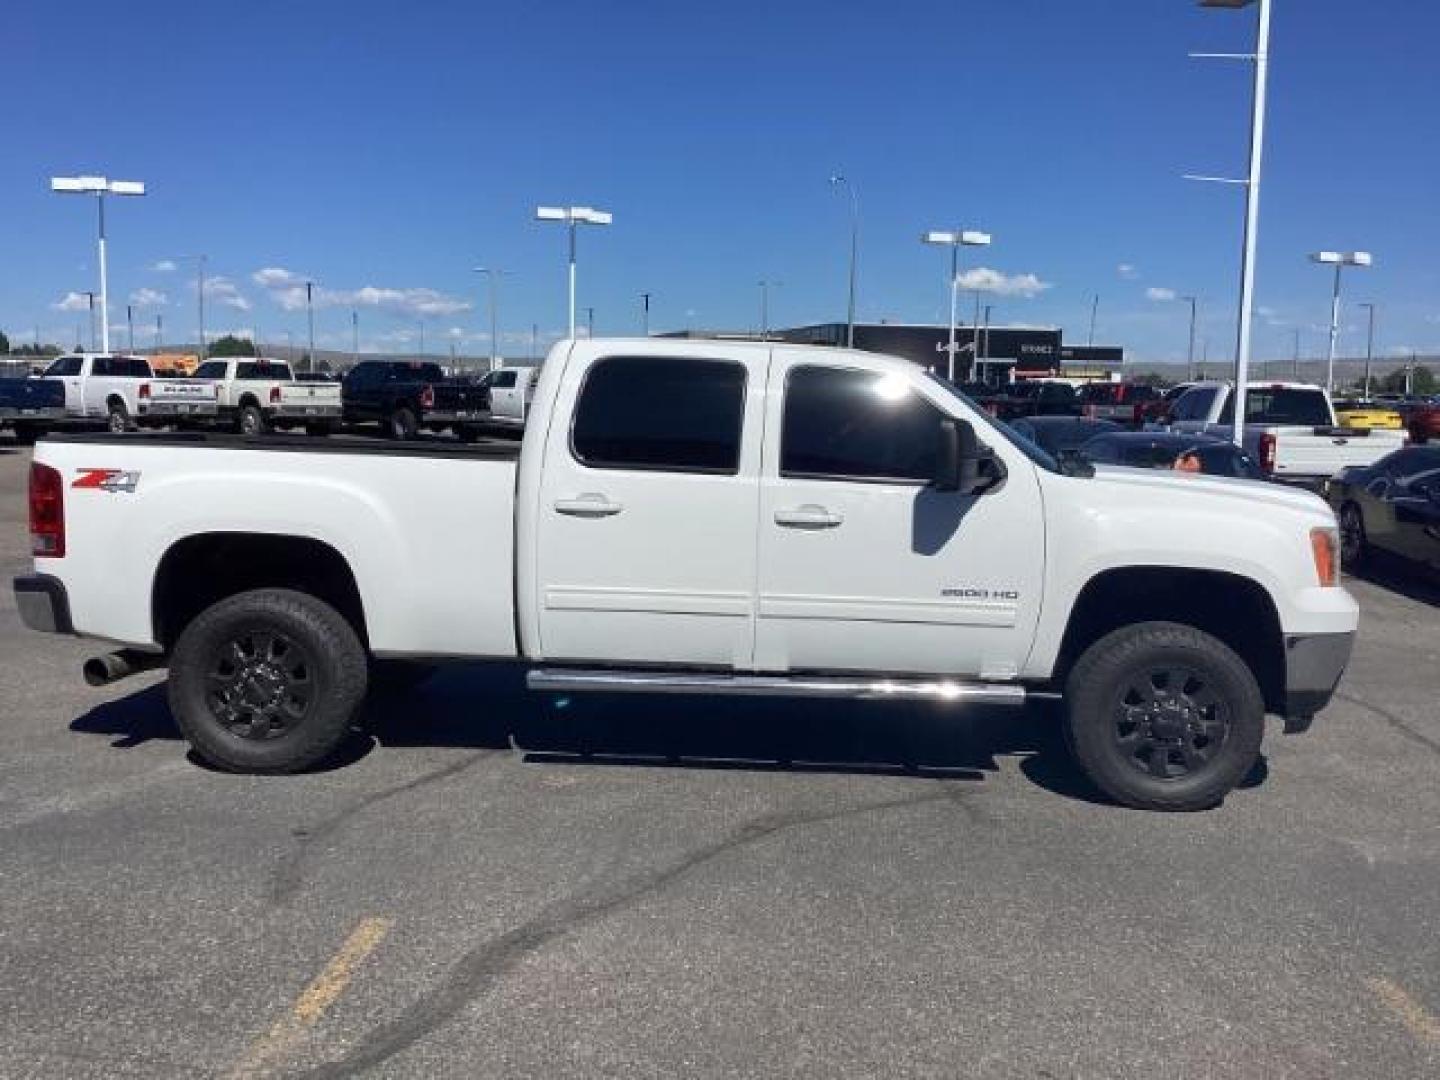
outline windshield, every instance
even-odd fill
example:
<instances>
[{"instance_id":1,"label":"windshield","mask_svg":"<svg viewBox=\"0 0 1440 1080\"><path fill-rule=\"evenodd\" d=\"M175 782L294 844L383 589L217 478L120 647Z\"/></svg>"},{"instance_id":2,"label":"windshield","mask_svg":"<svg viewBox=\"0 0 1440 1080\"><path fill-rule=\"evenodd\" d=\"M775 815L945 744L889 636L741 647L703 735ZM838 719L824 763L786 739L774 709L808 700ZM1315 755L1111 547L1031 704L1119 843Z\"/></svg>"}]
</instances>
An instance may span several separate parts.
<instances>
[{"instance_id":1,"label":"windshield","mask_svg":"<svg viewBox=\"0 0 1440 1080\"><path fill-rule=\"evenodd\" d=\"M1064 472L1056 458L1032 441L1007 424L992 417L952 383L927 370L926 376L932 384L939 387L949 396L959 400L988 427L997 433L1038 466L1054 473Z\"/></svg>"}]
</instances>

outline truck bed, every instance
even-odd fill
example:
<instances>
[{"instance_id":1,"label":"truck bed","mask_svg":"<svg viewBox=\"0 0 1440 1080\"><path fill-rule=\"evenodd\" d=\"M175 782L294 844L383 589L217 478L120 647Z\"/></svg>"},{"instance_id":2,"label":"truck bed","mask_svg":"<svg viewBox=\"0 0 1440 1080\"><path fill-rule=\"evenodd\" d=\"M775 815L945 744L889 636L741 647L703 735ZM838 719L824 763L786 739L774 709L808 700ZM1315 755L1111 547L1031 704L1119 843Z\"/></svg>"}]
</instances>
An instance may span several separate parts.
<instances>
[{"instance_id":1,"label":"truck bed","mask_svg":"<svg viewBox=\"0 0 1440 1080\"><path fill-rule=\"evenodd\" d=\"M37 559L37 571L58 578L68 588L75 631L143 648L160 646L154 621L156 580L164 573L168 556L181 557L195 545L242 536L289 538L323 545L341 557L354 580L370 631L370 647L379 655L511 657L516 653L514 606L514 502L520 445L515 441L495 440L468 445L429 441L399 443L363 438L257 437L203 433L168 434L75 434L42 439L34 460L61 471L69 543L65 558Z\"/></svg>"}]
</instances>

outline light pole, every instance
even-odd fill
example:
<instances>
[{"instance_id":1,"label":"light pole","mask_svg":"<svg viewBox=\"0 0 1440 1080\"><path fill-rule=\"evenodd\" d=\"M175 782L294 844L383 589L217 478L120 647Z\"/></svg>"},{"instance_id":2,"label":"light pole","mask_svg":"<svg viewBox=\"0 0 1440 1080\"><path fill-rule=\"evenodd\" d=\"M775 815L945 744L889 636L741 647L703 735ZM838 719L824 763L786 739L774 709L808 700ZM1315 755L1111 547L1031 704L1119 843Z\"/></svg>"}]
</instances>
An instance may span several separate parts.
<instances>
[{"instance_id":1,"label":"light pole","mask_svg":"<svg viewBox=\"0 0 1440 1080\"><path fill-rule=\"evenodd\" d=\"M199 357L199 362L203 363L206 358L205 323L204 315L205 277L205 267L208 256L202 253L195 254L184 254L173 257L178 260L194 259L197 264L198 351Z\"/></svg>"},{"instance_id":2,"label":"light pole","mask_svg":"<svg viewBox=\"0 0 1440 1080\"><path fill-rule=\"evenodd\" d=\"M612 225L613 215L609 212L581 206L573 206L564 208L540 206L536 210L536 219L544 221L562 221L568 225L568 315L569 337L574 339L576 326L576 230L578 224Z\"/></svg>"},{"instance_id":3,"label":"light pole","mask_svg":"<svg viewBox=\"0 0 1440 1080\"><path fill-rule=\"evenodd\" d=\"M418 323L419 337L419 355L423 357L425 354L425 324L423 320Z\"/></svg>"},{"instance_id":4,"label":"light pole","mask_svg":"<svg viewBox=\"0 0 1440 1080\"><path fill-rule=\"evenodd\" d=\"M313 280L305 281L308 333L307 371L313 373L315 369L314 323L313 312Z\"/></svg>"},{"instance_id":5,"label":"light pole","mask_svg":"<svg viewBox=\"0 0 1440 1080\"><path fill-rule=\"evenodd\" d=\"M511 272L507 269L484 267L475 267L474 272L487 275L488 281L488 291L491 347L490 370L494 370L500 366L497 309L497 278Z\"/></svg>"},{"instance_id":6,"label":"light pole","mask_svg":"<svg viewBox=\"0 0 1440 1080\"><path fill-rule=\"evenodd\" d=\"M1371 301L1357 305L1362 308L1367 309L1368 317L1366 360L1364 372L1364 383L1363 396L1366 401L1370 401L1371 375L1373 355L1376 305Z\"/></svg>"},{"instance_id":7,"label":"light pole","mask_svg":"<svg viewBox=\"0 0 1440 1080\"><path fill-rule=\"evenodd\" d=\"M88 301L88 312L90 347L91 352L96 352L96 339L95 306L96 293L92 291L85 291ZM108 352L108 347L104 352Z\"/></svg>"},{"instance_id":8,"label":"light pole","mask_svg":"<svg viewBox=\"0 0 1440 1080\"><path fill-rule=\"evenodd\" d=\"M163 324L163 316L157 313L155 325L155 351L158 355L162 344Z\"/></svg>"},{"instance_id":9,"label":"light pole","mask_svg":"<svg viewBox=\"0 0 1440 1080\"><path fill-rule=\"evenodd\" d=\"M593 306L586 307L587 317L587 337L593 340L594 334L594 314L595 310Z\"/></svg>"},{"instance_id":10,"label":"light pole","mask_svg":"<svg viewBox=\"0 0 1440 1080\"><path fill-rule=\"evenodd\" d=\"M96 197L98 212L98 239L102 340L102 352L108 354L110 350L108 312L108 282L105 219L105 195L130 196L144 196L146 187L142 182L130 181L110 181L104 177L90 176L72 177L52 177L51 188L53 192L92 195Z\"/></svg>"},{"instance_id":11,"label":"light pole","mask_svg":"<svg viewBox=\"0 0 1440 1080\"><path fill-rule=\"evenodd\" d=\"M959 274L958 255L960 246L989 246L992 241L990 234L975 230L940 231L932 230L921 235L922 242L933 245L951 247L950 282L950 310L948 343L946 350L948 354L947 379L952 382L955 378L956 332Z\"/></svg>"},{"instance_id":12,"label":"light pole","mask_svg":"<svg viewBox=\"0 0 1440 1080\"><path fill-rule=\"evenodd\" d=\"M858 223L859 219L858 196L854 187L845 176L837 174L831 176L829 180L832 187L838 188L844 186L850 197L851 227L848 283L847 326L847 347L853 349L856 301L856 280L858 249Z\"/></svg>"},{"instance_id":13,"label":"light pole","mask_svg":"<svg viewBox=\"0 0 1440 1080\"><path fill-rule=\"evenodd\" d=\"M353 308L351 313L352 331L352 367L358 363L358 311Z\"/></svg>"},{"instance_id":14,"label":"light pole","mask_svg":"<svg viewBox=\"0 0 1440 1080\"><path fill-rule=\"evenodd\" d=\"M1199 0L1200 7L1238 10L1258 2L1258 23L1255 52L1251 54L1191 54L1199 57L1242 60L1254 63L1254 77L1248 174L1245 180L1224 180L1220 182L1243 184L1247 194L1242 252L1236 356L1235 401L1233 441L1243 447L1247 388L1250 361L1256 251L1258 240L1260 192L1266 111L1271 13L1271 0ZM1218 180L1214 177L1189 177L1193 179Z\"/></svg>"},{"instance_id":15,"label":"light pole","mask_svg":"<svg viewBox=\"0 0 1440 1080\"><path fill-rule=\"evenodd\" d=\"M135 350L134 339L133 305L127 303L126 308L128 335L128 351L133 354Z\"/></svg>"},{"instance_id":16,"label":"light pole","mask_svg":"<svg viewBox=\"0 0 1440 1080\"><path fill-rule=\"evenodd\" d=\"M1098 292L1093 298L1091 309L1087 344L1093 347L1094 343L1097 317L1100 298Z\"/></svg>"},{"instance_id":17,"label":"light pole","mask_svg":"<svg viewBox=\"0 0 1440 1080\"><path fill-rule=\"evenodd\" d=\"M1294 337L1294 347L1292 365L1292 373L1298 382L1301 353L1301 331L1297 329L1293 331Z\"/></svg>"},{"instance_id":18,"label":"light pole","mask_svg":"<svg viewBox=\"0 0 1440 1080\"><path fill-rule=\"evenodd\" d=\"M643 309L643 330L644 336L648 338L650 334L650 303L652 294L649 292L644 292L640 294L642 301Z\"/></svg>"},{"instance_id":19,"label":"light pole","mask_svg":"<svg viewBox=\"0 0 1440 1080\"><path fill-rule=\"evenodd\" d=\"M538 323L532 323L532 328L530 354L530 359L534 361L537 357L538 339Z\"/></svg>"},{"instance_id":20,"label":"light pole","mask_svg":"<svg viewBox=\"0 0 1440 1080\"><path fill-rule=\"evenodd\" d=\"M991 316L994 305L984 305L983 337L977 338L977 347L982 340L984 345L979 347L977 364L980 368L982 380L987 373Z\"/></svg>"},{"instance_id":21,"label":"light pole","mask_svg":"<svg viewBox=\"0 0 1440 1080\"><path fill-rule=\"evenodd\" d=\"M773 287L777 288L782 286L783 282L776 280L762 279L758 282L761 292L761 330L762 340L769 340L769 290Z\"/></svg>"},{"instance_id":22,"label":"light pole","mask_svg":"<svg viewBox=\"0 0 1440 1080\"><path fill-rule=\"evenodd\" d=\"M1374 264L1371 253L1358 251L1345 253L1332 251L1319 251L1310 256L1311 261L1320 265L1334 266L1331 315L1327 361L1326 390L1332 393L1334 388L1334 367L1338 343L1342 272L1346 266L1369 267Z\"/></svg>"},{"instance_id":23,"label":"light pole","mask_svg":"<svg viewBox=\"0 0 1440 1080\"><path fill-rule=\"evenodd\" d=\"M1195 377L1194 367L1195 363L1195 352L1198 298L1194 296L1180 297L1182 302L1187 302L1190 307L1189 340L1187 355L1187 378L1193 381Z\"/></svg>"}]
</instances>

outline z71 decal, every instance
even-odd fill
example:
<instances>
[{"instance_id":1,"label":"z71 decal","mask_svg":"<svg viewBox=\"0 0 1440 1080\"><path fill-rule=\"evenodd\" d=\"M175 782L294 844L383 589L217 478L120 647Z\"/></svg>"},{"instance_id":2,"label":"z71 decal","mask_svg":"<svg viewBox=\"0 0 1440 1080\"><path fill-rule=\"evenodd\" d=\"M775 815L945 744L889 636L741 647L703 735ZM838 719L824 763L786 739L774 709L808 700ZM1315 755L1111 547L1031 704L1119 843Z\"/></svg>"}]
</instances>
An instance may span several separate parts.
<instances>
[{"instance_id":1,"label":"z71 decal","mask_svg":"<svg viewBox=\"0 0 1440 1080\"><path fill-rule=\"evenodd\" d=\"M138 485L141 475L139 471L128 471L113 469L89 469L79 469L79 475L71 485L73 489L89 489L100 490L112 493L134 493Z\"/></svg>"}]
</instances>

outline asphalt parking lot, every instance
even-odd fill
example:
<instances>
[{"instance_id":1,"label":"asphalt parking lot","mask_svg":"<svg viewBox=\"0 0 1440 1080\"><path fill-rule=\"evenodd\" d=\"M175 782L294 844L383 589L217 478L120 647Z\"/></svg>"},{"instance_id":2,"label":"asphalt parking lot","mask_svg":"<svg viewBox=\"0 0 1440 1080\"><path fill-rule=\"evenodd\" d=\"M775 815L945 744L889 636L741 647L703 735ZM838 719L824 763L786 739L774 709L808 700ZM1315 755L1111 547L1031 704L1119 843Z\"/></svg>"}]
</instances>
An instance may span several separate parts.
<instances>
[{"instance_id":1,"label":"asphalt parking lot","mask_svg":"<svg viewBox=\"0 0 1440 1080\"><path fill-rule=\"evenodd\" d=\"M287 779L225 776L188 761L155 675L90 690L78 668L99 646L25 632L7 586L0 594L0 1019L0 1076L801 1077L1434 1077L1440 1068L1440 590L1390 565L1350 584L1365 609L1360 641L1339 698L1304 738L1269 735L1263 767L1217 811L1172 817L1125 811L1097 799L1068 765L1046 715L957 713L921 706L527 696L513 668L449 668L414 695L372 704L369 736L333 768ZM23 491L29 455L0 438L0 568L5 578L28 567Z\"/></svg>"}]
</instances>

